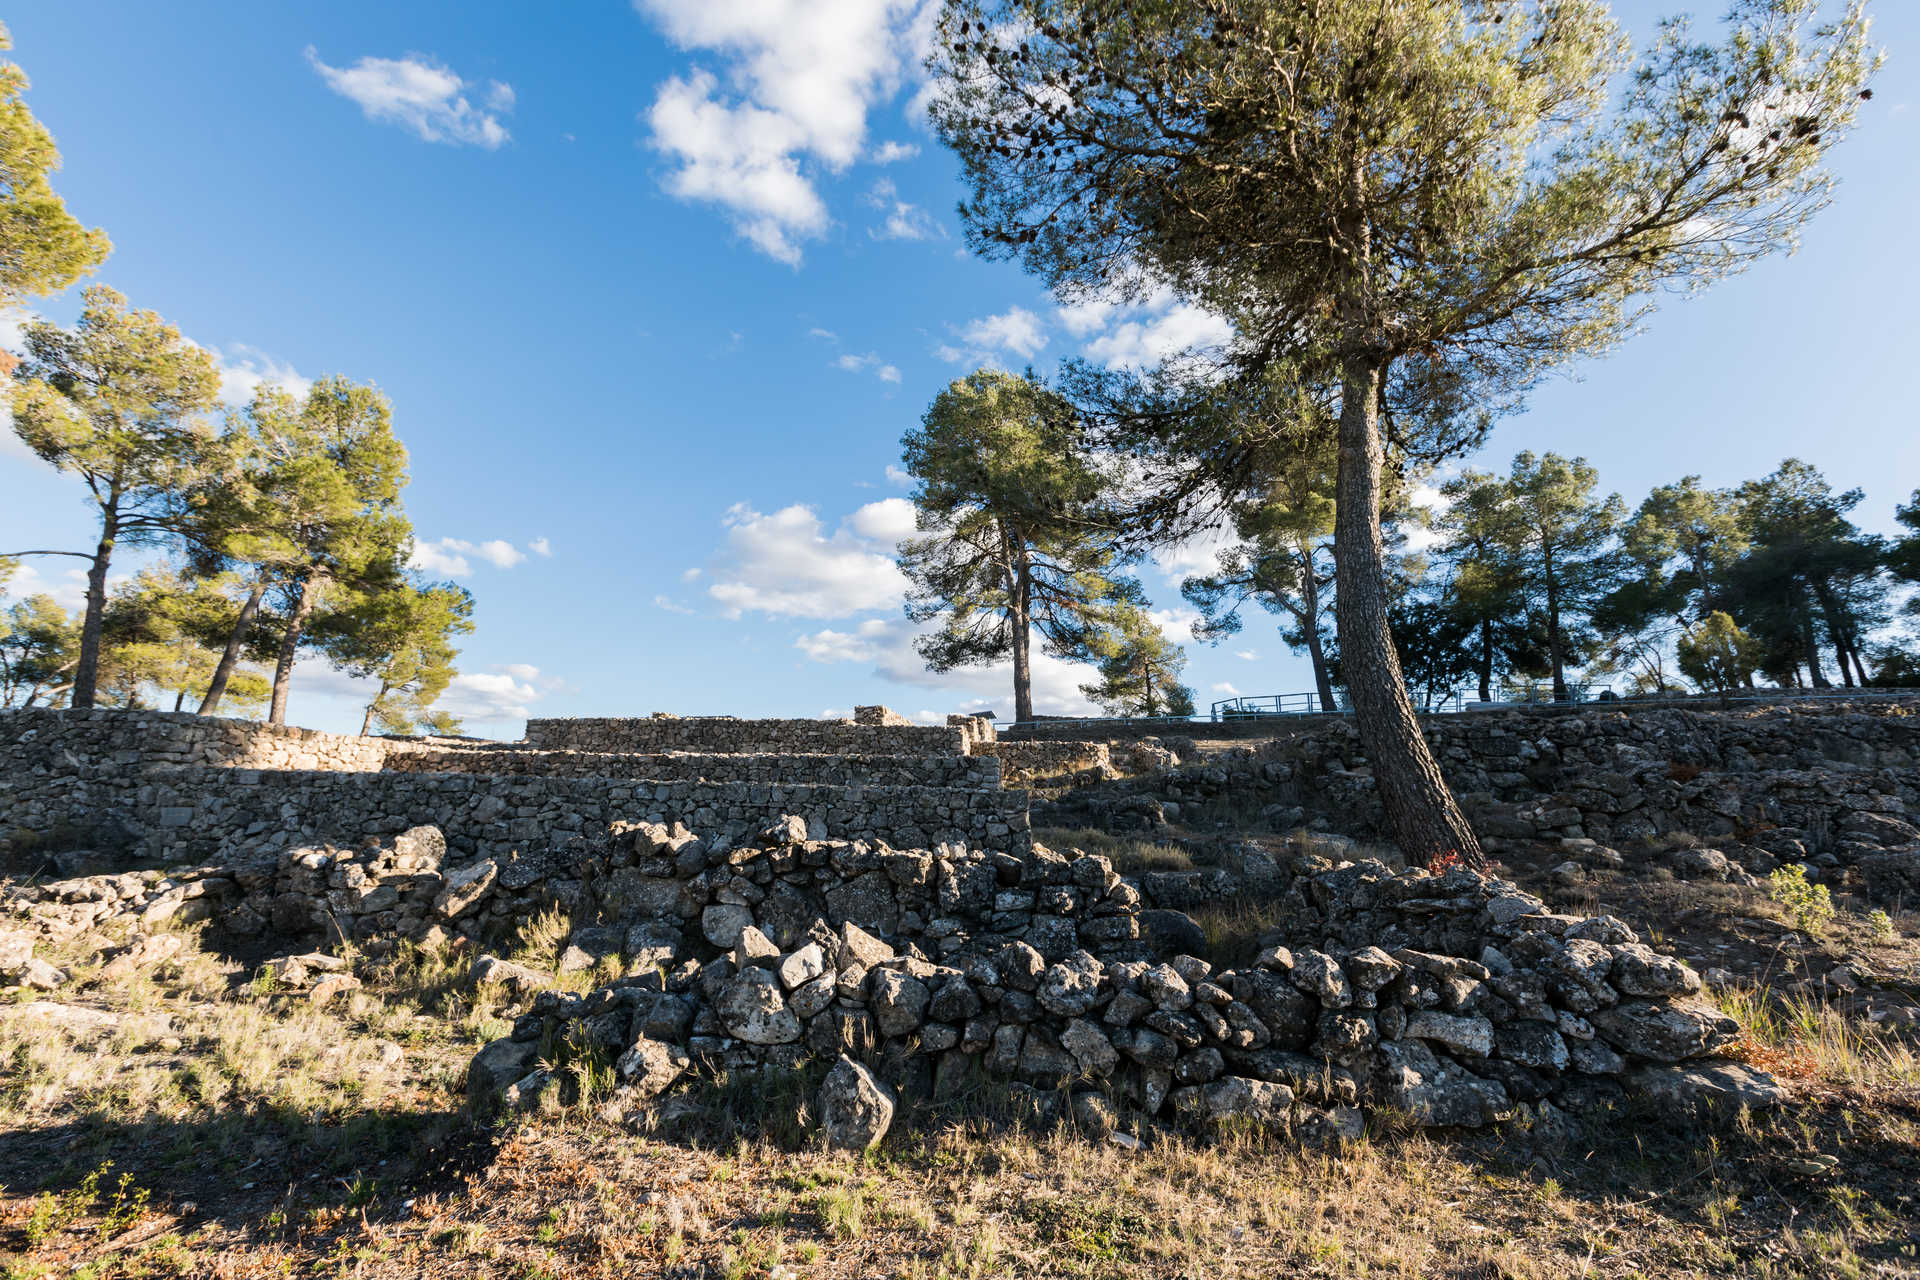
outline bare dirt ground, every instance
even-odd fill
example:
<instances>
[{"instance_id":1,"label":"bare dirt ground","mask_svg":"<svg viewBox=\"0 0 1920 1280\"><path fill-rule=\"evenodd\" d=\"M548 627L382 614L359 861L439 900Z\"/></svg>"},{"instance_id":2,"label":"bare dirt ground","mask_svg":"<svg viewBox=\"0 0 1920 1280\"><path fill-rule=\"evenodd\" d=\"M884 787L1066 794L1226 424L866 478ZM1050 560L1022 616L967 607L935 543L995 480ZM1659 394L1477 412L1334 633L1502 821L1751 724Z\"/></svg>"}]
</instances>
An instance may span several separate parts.
<instances>
[{"instance_id":1,"label":"bare dirt ground","mask_svg":"<svg viewBox=\"0 0 1920 1280\"><path fill-rule=\"evenodd\" d=\"M998 1087L910 1115L864 1160L827 1154L809 1125L810 1080L727 1081L673 1093L640 1117L610 1123L591 1096L570 1111L478 1123L462 1112L461 1073L475 1047L505 1032L510 993L466 984L467 955L355 958L356 989L282 988L259 976L260 955L223 955L196 933L174 958L132 972L81 961L61 991L0 1005L0 1275L21 1276L950 1277L1515 1277L1920 1277L1920 1065L1913 1028L1892 1011L1912 1008L1920 955L1912 916L1876 920L1848 902L1802 929L1788 907L1759 891L1665 878L1649 862L1557 879L1558 848L1509 856L1508 874L1573 909L1613 912L1679 953L1739 976L1716 995L1752 1029L1740 1052L1794 1086L1791 1107L1692 1127L1633 1109L1591 1119L1574 1132L1421 1133L1377 1115L1363 1141L1314 1152L1254 1133L1195 1134L1123 1117L1123 1139L1084 1134ZM1259 903L1199 913L1216 948L1239 947L1262 926ZM1176 865L1179 851L1111 841L1116 856ZM517 958L550 964L553 938L533 936Z\"/></svg>"}]
</instances>

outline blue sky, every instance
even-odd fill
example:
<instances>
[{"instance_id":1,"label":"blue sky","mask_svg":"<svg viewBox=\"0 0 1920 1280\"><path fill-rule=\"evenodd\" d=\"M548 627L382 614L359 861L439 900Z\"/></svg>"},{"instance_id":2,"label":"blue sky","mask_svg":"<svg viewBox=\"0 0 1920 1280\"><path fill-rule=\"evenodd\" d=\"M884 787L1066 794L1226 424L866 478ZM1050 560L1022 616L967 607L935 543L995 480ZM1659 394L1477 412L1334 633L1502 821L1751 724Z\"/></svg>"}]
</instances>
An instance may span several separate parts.
<instances>
[{"instance_id":1,"label":"blue sky","mask_svg":"<svg viewBox=\"0 0 1920 1280\"><path fill-rule=\"evenodd\" d=\"M1134 361L1208 333L1208 319L1170 300L1121 314L1063 310L1015 268L968 258L958 235L956 166L920 125L914 48L926 16L911 0L582 0L575 3L62 3L1 14L66 162L56 184L78 216L109 231L116 250L98 276L220 354L236 397L255 379L343 374L384 388L413 461L407 500L427 564L472 589L479 606L451 703L476 731L515 736L526 713L815 715L877 700L913 714L1008 705L1003 671L932 677L917 669L888 551L909 523L897 443L938 389L982 360L1049 370L1067 355ZM1771 261L1703 297L1665 307L1628 347L1538 391L1527 414L1502 425L1475 465L1500 467L1521 448L1584 454L1629 502L1688 472L1732 484L1798 454L1867 495L1860 522L1881 531L1920 478L1920 416L1914 408L1920 136L1910 51L1920 47L1920 6L1881 0L1875 34L1890 56L1858 131L1835 155L1841 188L1796 255ZM78 487L34 461L0 438L0 547L92 544ZM1217 648L1188 644L1199 699L1311 687L1264 617L1241 636ZM357 728L356 692L316 659L298 670L290 718L320 728ZM1038 682L1041 710L1076 710L1079 672L1047 663ZM1149 593L1180 632L1178 578L1191 556L1147 569ZM40 560L27 583L73 595L65 561ZM1670 7L1631 0L1615 10L1638 35ZM64 323L78 310L71 294L39 308Z\"/></svg>"}]
</instances>

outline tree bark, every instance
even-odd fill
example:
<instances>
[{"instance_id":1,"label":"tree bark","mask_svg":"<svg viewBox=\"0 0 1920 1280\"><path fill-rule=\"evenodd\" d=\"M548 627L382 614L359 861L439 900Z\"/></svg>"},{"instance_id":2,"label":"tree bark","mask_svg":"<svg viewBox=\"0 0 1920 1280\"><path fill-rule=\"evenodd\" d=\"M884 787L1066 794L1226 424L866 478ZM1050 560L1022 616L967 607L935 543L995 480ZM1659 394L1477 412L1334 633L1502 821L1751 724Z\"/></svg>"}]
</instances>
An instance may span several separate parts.
<instances>
[{"instance_id":1,"label":"tree bark","mask_svg":"<svg viewBox=\"0 0 1920 1280\"><path fill-rule=\"evenodd\" d=\"M1831 689L1831 684L1826 677L1820 662L1816 636L1811 616L1807 615L1803 618L1802 635L1805 659L1809 672L1812 689Z\"/></svg>"},{"instance_id":2,"label":"tree bark","mask_svg":"<svg viewBox=\"0 0 1920 1280\"><path fill-rule=\"evenodd\" d=\"M1480 701L1484 703L1491 702L1491 679L1494 655L1494 646L1491 619L1483 619L1481 626L1481 651L1478 668L1478 690Z\"/></svg>"},{"instance_id":3,"label":"tree bark","mask_svg":"<svg viewBox=\"0 0 1920 1280\"><path fill-rule=\"evenodd\" d=\"M359 736L369 736L370 730L376 707L389 691L391 687L383 681L380 690L373 700L367 705L362 727Z\"/></svg>"},{"instance_id":4,"label":"tree bark","mask_svg":"<svg viewBox=\"0 0 1920 1280\"><path fill-rule=\"evenodd\" d=\"M1321 711L1330 714L1337 710L1320 632L1321 607L1319 597L1319 586L1314 570L1312 551L1309 547L1305 555L1301 589L1303 606L1301 622L1308 650Z\"/></svg>"},{"instance_id":5,"label":"tree bark","mask_svg":"<svg viewBox=\"0 0 1920 1280\"><path fill-rule=\"evenodd\" d=\"M1033 721L1032 682L1030 659L1031 641L1031 569L1023 553L1017 556L1016 586L1010 619L1012 659L1015 690L1015 718L1018 723Z\"/></svg>"},{"instance_id":6,"label":"tree bark","mask_svg":"<svg viewBox=\"0 0 1920 1280\"><path fill-rule=\"evenodd\" d=\"M69 698L69 706L74 709L90 709L95 705L106 591L106 579L118 532L117 502L110 500L103 510L102 534L88 570L84 615L79 656Z\"/></svg>"},{"instance_id":7,"label":"tree bark","mask_svg":"<svg viewBox=\"0 0 1920 1280\"><path fill-rule=\"evenodd\" d=\"M245 642L252 628L267 587L266 575L263 571L254 581L217 665L207 692L198 708L197 714L207 716L214 714L224 694Z\"/></svg>"},{"instance_id":8,"label":"tree bark","mask_svg":"<svg viewBox=\"0 0 1920 1280\"><path fill-rule=\"evenodd\" d=\"M319 589L318 575L310 571L302 577L299 596L280 646L273 683L268 723L278 725L285 724L286 705L291 674L302 631L313 609Z\"/></svg>"},{"instance_id":9,"label":"tree bark","mask_svg":"<svg viewBox=\"0 0 1920 1280\"><path fill-rule=\"evenodd\" d=\"M1564 674L1564 663L1560 617L1558 584L1551 547L1544 548L1544 557L1549 651L1554 702L1564 702L1569 699Z\"/></svg>"},{"instance_id":10,"label":"tree bark","mask_svg":"<svg viewBox=\"0 0 1920 1280\"><path fill-rule=\"evenodd\" d=\"M1453 853L1470 867L1485 867L1485 860L1475 833L1457 804L1424 738L1407 689L1389 629L1380 512L1383 447L1379 430L1377 401L1385 371L1385 360L1368 352L1348 354L1343 372L1336 497L1336 619L1349 697L1387 817L1399 847L1416 866Z\"/></svg>"}]
</instances>

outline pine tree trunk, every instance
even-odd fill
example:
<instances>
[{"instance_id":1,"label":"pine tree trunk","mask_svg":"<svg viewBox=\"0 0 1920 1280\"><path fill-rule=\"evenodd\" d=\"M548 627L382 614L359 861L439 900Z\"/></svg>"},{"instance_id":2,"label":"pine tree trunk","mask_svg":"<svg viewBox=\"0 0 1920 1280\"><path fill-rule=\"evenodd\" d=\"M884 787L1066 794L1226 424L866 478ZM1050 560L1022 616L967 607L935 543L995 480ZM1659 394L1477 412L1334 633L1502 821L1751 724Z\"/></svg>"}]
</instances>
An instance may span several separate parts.
<instances>
[{"instance_id":1,"label":"pine tree trunk","mask_svg":"<svg viewBox=\"0 0 1920 1280\"><path fill-rule=\"evenodd\" d=\"M1011 643L1015 699L1015 720L1024 723L1033 721L1032 684L1030 657L1031 635L1031 584L1030 569L1023 554L1019 559L1017 571L1017 586L1010 615Z\"/></svg>"},{"instance_id":2,"label":"pine tree trunk","mask_svg":"<svg viewBox=\"0 0 1920 1280\"><path fill-rule=\"evenodd\" d=\"M1336 500L1336 619L1348 694L1390 826L1400 848L1416 866L1453 851L1469 866L1484 867L1485 861L1475 834L1451 794L1444 777L1424 738L1405 683L1389 629L1380 512L1383 448L1376 414L1385 361L1367 353L1349 355L1343 373Z\"/></svg>"},{"instance_id":3,"label":"pine tree trunk","mask_svg":"<svg viewBox=\"0 0 1920 1280\"><path fill-rule=\"evenodd\" d=\"M380 690L373 700L367 705L359 736L369 736L372 722L376 708L390 690L390 686L383 681Z\"/></svg>"},{"instance_id":4,"label":"pine tree trunk","mask_svg":"<svg viewBox=\"0 0 1920 1280\"><path fill-rule=\"evenodd\" d=\"M278 725L285 724L286 705L291 674L303 629L313 609L319 589L318 575L310 572L302 576L299 596L281 644L273 680L272 693L268 723Z\"/></svg>"},{"instance_id":5,"label":"pine tree trunk","mask_svg":"<svg viewBox=\"0 0 1920 1280\"><path fill-rule=\"evenodd\" d=\"M254 581L217 665L208 689L198 709L198 714L208 716L213 715L222 699L245 642L252 628L267 587L266 573L262 572Z\"/></svg>"},{"instance_id":6,"label":"pine tree trunk","mask_svg":"<svg viewBox=\"0 0 1920 1280\"><path fill-rule=\"evenodd\" d=\"M1816 636L1810 614L1802 620L1802 637L1806 663L1810 676L1812 689L1831 689L1831 684L1826 677L1820 662Z\"/></svg>"},{"instance_id":7,"label":"pine tree trunk","mask_svg":"<svg viewBox=\"0 0 1920 1280\"><path fill-rule=\"evenodd\" d=\"M1491 619L1483 619L1481 626L1481 650L1478 672L1478 689L1480 701L1484 703L1491 702L1491 682L1494 654L1494 646Z\"/></svg>"},{"instance_id":8,"label":"pine tree trunk","mask_svg":"<svg viewBox=\"0 0 1920 1280\"><path fill-rule=\"evenodd\" d=\"M69 697L69 706L74 709L91 709L95 704L106 594L106 580L117 537L117 501L110 500L103 512L102 534L87 573L84 615L79 655Z\"/></svg>"},{"instance_id":9,"label":"pine tree trunk","mask_svg":"<svg viewBox=\"0 0 1920 1280\"><path fill-rule=\"evenodd\" d=\"M1554 702L1568 701L1568 692L1564 676L1564 663L1558 587L1551 549L1545 551L1545 578L1547 605L1548 638Z\"/></svg>"},{"instance_id":10,"label":"pine tree trunk","mask_svg":"<svg viewBox=\"0 0 1920 1280\"><path fill-rule=\"evenodd\" d=\"M1320 630L1321 609L1319 597L1319 586L1314 572L1313 555L1310 549L1305 559L1301 578L1303 607L1301 622L1308 650L1321 711L1330 715L1337 710Z\"/></svg>"}]
</instances>

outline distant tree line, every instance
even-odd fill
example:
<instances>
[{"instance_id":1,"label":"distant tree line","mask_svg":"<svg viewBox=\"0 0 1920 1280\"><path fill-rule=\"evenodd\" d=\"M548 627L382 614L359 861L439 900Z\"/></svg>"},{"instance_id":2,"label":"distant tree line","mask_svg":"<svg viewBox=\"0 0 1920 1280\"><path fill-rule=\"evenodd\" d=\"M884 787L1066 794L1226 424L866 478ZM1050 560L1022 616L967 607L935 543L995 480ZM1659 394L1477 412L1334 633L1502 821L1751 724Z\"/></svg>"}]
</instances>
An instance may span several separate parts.
<instances>
[{"instance_id":1,"label":"distant tree line","mask_svg":"<svg viewBox=\"0 0 1920 1280\"><path fill-rule=\"evenodd\" d=\"M361 730L458 732L458 721L432 707L455 674L453 638L472 631L470 594L408 570L413 535L399 498L408 480L406 451L392 430L391 406L375 388L324 377L301 396L264 384L244 408L221 410L216 360L152 311L134 309L110 287L87 288L82 315L70 330L40 320L25 327L23 358L6 357L12 430L30 451L75 480L98 522L92 548L31 547L0 553L0 591L28 557L68 557L86 563L84 604L76 614L41 592L0 611L0 707L158 707L214 714L224 707L284 724L293 665L306 651L374 684ZM59 159L51 138L22 101L27 81L16 66L0 64L0 307L59 292L99 265L110 248L106 237L77 223L48 183ZM116 584L110 576L125 551L166 551L166 562Z\"/></svg>"},{"instance_id":2,"label":"distant tree line","mask_svg":"<svg viewBox=\"0 0 1920 1280\"><path fill-rule=\"evenodd\" d=\"M1423 706L1460 690L1493 702L1517 683L1556 701L1581 696L1575 685L1603 681L1619 696L1731 691L1760 685L1813 689L1920 684L1920 649L1900 621L1920 616L1920 490L1895 516L1910 533L1890 539L1864 532L1848 518L1863 494L1836 491L1811 464L1788 458L1770 475L1718 490L1693 475L1655 489L1635 508L1599 491L1597 471L1584 459L1521 452L1505 474L1466 469L1415 500L1430 470L1402 456L1383 470L1382 531L1389 625L1409 690ZM1010 661L1016 719L1032 719L1032 636L1054 657L1095 664L1101 678L1081 691L1111 715L1192 715L1193 691L1179 681L1187 659L1154 620L1134 568L1144 555L1141 477L1108 448L1096 414L1036 378L983 369L943 390L904 445L905 468L915 477L919 534L901 546L913 620L939 624L917 643L932 668ZM1212 644L1242 631L1250 606L1278 619L1280 639L1308 659L1321 709L1336 710L1347 679L1335 623L1336 462L1324 404L1297 389L1282 401L1269 390L1239 413L1269 415L1266 427L1236 426L1237 437L1265 440L1220 519L1231 538L1210 572L1186 578L1181 592L1199 614L1192 636Z\"/></svg>"}]
</instances>

